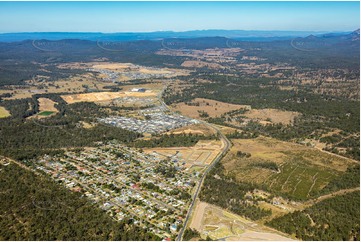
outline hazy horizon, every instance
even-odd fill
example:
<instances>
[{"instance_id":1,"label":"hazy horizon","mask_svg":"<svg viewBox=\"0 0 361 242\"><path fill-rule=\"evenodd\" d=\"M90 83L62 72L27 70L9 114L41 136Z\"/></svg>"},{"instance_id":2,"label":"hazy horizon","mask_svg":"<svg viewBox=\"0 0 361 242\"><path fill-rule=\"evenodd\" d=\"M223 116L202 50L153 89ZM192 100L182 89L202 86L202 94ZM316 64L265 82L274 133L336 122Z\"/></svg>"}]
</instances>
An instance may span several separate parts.
<instances>
[{"instance_id":1,"label":"hazy horizon","mask_svg":"<svg viewBox=\"0 0 361 242\"><path fill-rule=\"evenodd\" d=\"M358 29L360 16L359 7L359 2L0 2L0 33L66 32L119 33L126 33L170 31L181 32L199 30L241 30L264 31L303 31L326 32L344 32Z\"/></svg>"}]
</instances>

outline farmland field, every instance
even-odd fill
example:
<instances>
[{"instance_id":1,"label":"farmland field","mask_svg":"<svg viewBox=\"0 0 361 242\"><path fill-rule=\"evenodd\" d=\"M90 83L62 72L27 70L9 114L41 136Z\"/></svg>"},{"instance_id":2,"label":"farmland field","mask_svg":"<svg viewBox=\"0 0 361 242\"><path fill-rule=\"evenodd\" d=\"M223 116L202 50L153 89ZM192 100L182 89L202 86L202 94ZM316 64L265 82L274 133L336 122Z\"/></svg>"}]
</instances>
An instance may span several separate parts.
<instances>
[{"instance_id":1,"label":"farmland field","mask_svg":"<svg viewBox=\"0 0 361 242\"><path fill-rule=\"evenodd\" d=\"M243 139L233 140L234 146L224 160L224 166L228 173L239 181L245 182L249 182L266 185L274 193L298 200L305 200L312 197L312 195L327 185L332 179L341 174L347 169L348 165L355 164L352 160L325 153L315 149L290 143L278 141L270 138L260 137L256 139ZM249 158L236 156L237 151L251 154Z\"/></svg>"}]
</instances>

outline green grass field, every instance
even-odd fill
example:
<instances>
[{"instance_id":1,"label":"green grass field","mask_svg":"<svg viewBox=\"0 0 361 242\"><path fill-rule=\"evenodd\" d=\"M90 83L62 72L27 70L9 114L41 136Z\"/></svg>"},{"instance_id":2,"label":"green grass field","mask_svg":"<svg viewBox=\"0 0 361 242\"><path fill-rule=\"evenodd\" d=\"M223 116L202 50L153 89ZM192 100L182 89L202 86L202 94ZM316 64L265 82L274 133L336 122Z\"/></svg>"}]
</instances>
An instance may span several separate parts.
<instances>
[{"instance_id":1,"label":"green grass field","mask_svg":"<svg viewBox=\"0 0 361 242\"><path fill-rule=\"evenodd\" d=\"M53 111L44 111L40 113L37 115L44 116L48 116L54 113Z\"/></svg>"},{"instance_id":2,"label":"green grass field","mask_svg":"<svg viewBox=\"0 0 361 242\"><path fill-rule=\"evenodd\" d=\"M339 172L329 169L305 163L302 159L297 161L291 161L282 166L280 173L276 173L270 176L266 183L269 185L270 189L286 195L292 198L299 200L303 200L307 199L311 197L313 191L317 191L321 189L329 183Z\"/></svg>"},{"instance_id":3,"label":"green grass field","mask_svg":"<svg viewBox=\"0 0 361 242\"><path fill-rule=\"evenodd\" d=\"M312 198L332 180L344 173L349 165L355 165L352 160L329 154L315 149L267 138L256 138L258 139L238 140L232 140L235 144L231 151L223 161L226 171L237 180L243 182L253 183L261 185L266 185L267 190L276 195L280 195L295 200L307 200ZM250 158L236 156L237 151L247 152L251 154ZM263 164L273 164L278 169L271 169Z\"/></svg>"},{"instance_id":4,"label":"green grass field","mask_svg":"<svg viewBox=\"0 0 361 242\"><path fill-rule=\"evenodd\" d=\"M0 118L4 118L10 116L10 115L9 111L4 108L5 107L0 107Z\"/></svg>"}]
</instances>

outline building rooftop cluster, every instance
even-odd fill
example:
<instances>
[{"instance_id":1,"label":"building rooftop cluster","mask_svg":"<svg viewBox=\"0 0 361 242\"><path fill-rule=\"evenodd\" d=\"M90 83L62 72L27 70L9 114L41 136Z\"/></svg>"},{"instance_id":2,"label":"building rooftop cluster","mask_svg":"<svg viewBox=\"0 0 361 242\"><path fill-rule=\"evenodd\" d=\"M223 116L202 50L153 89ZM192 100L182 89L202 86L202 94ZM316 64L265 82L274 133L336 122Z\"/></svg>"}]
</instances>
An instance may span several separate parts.
<instances>
[{"instance_id":1,"label":"building rooftop cluster","mask_svg":"<svg viewBox=\"0 0 361 242\"><path fill-rule=\"evenodd\" d=\"M134 149L125 146L115 141L106 144L98 143L97 147L75 152L67 151L64 155L50 156L46 155L39 159L23 162L36 170L44 172L73 191L82 192L87 198L96 203L112 217L117 220L121 220L126 217L132 217L135 223L149 229L154 233L164 238L176 236L178 230L184 221L190 201L189 193L199 178L195 175L186 171L182 162L172 156L165 159L155 155L142 153Z\"/></svg>"},{"instance_id":2,"label":"building rooftop cluster","mask_svg":"<svg viewBox=\"0 0 361 242\"><path fill-rule=\"evenodd\" d=\"M145 133L156 134L160 133L181 127L193 124L199 123L199 121L194 119L188 118L181 115L175 114L167 114L165 111L166 107L161 106L151 108L149 109L145 109L139 112L145 117L145 120L121 116L112 116L104 118L99 119L99 121L104 123L110 125L140 133Z\"/></svg>"},{"instance_id":3,"label":"building rooftop cluster","mask_svg":"<svg viewBox=\"0 0 361 242\"><path fill-rule=\"evenodd\" d=\"M104 81L119 82L118 78L121 76L127 77L131 80L141 79L158 78L170 77L174 75L176 73L172 71L167 71L166 73L162 72L163 70L159 68L155 68L147 67L147 70L154 71L159 71L158 73L154 72L141 72L140 69L145 67L138 66L136 65L126 69L125 68L123 72L114 71L105 69L93 68L87 69L87 71L89 71L98 72L107 76L107 77L103 78Z\"/></svg>"},{"instance_id":4,"label":"building rooftop cluster","mask_svg":"<svg viewBox=\"0 0 361 242\"><path fill-rule=\"evenodd\" d=\"M118 72L110 71L112 70L103 69L91 68L93 69L88 69L88 71L98 72L107 76L106 78L103 78L104 81L109 82L113 82L113 83L117 82L119 77L120 77L120 73Z\"/></svg>"}]
</instances>

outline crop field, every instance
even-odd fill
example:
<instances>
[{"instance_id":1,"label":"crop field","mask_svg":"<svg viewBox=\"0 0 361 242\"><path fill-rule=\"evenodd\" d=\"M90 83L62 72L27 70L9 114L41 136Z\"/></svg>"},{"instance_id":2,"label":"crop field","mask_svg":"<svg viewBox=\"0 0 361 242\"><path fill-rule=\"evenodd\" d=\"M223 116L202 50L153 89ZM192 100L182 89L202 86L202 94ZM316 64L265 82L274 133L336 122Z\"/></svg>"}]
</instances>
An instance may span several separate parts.
<instances>
[{"instance_id":1,"label":"crop field","mask_svg":"<svg viewBox=\"0 0 361 242\"><path fill-rule=\"evenodd\" d=\"M10 116L10 115L9 111L5 109L5 108L0 106L0 118L4 118Z\"/></svg>"},{"instance_id":2,"label":"crop field","mask_svg":"<svg viewBox=\"0 0 361 242\"><path fill-rule=\"evenodd\" d=\"M193 166L202 166L209 165L215 158L221 150L223 145L221 141L213 140L200 140L195 146L191 147L182 147L160 148L150 148L144 149L144 153L156 153L162 156L167 157L175 156L182 162L186 162L185 167L190 168Z\"/></svg>"},{"instance_id":3,"label":"crop field","mask_svg":"<svg viewBox=\"0 0 361 242\"><path fill-rule=\"evenodd\" d=\"M346 170L348 166L355 163L353 160L333 155L311 148L291 143L278 141L274 139L262 137L254 139L236 139L232 140L234 145L223 161L226 171L233 176L239 181L248 182L252 182L260 184L266 184L269 189L277 194L282 194L297 200L305 200L311 198L311 193L319 190L328 184L328 182ZM237 151L251 154L249 158L237 156Z\"/></svg>"},{"instance_id":4,"label":"crop field","mask_svg":"<svg viewBox=\"0 0 361 242\"><path fill-rule=\"evenodd\" d=\"M241 241L246 240L292 240L283 235L265 226L256 223L229 212L216 206L206 203L197 201L196 208L190 223L190 228L195 229L200 232L202 238L204 239L208 236L214 240L218 240L222 239L228 241L237 240Z\"/></svg>"}]
</instances>

